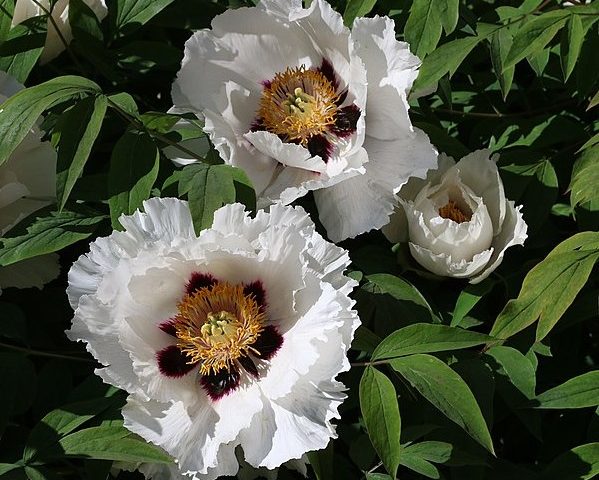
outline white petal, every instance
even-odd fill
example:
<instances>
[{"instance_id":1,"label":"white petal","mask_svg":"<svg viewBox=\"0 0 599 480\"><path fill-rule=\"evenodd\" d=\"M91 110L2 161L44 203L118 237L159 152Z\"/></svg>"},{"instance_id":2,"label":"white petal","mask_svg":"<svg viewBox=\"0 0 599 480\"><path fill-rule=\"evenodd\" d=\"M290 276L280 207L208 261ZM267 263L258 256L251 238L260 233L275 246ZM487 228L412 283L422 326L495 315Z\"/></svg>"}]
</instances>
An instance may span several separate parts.
<instances>
[{"instance_id":1,"label":"white petal","mask_svg":"<svg viewBox=\"0 0 599 480\"><path fill-rule=\"evenodd\" d=\"M255 132L248 132L244 136L255 147L262 153L266 155L277 159L277 161L286 166L298 168L320 173L326 171L327 165L320 156L313 156L305 147L296 144L283 142L278 136L266 131L259 131Z\"/></svg>"},{"instance_id":2,"label":"white petal","mask_svg":"<svg viewBox=\"0 0 599 480\"><path fill-rule=\"evenodd\" d=\"M471 279L470 283L476 284L487 278L489 274L496 269L502 261L506 250L510 247L516 245L523 245L527 237L527 225L524 220L521 211L522 206L514 207L514 201L506 201L506 216L500 232L493 240L494 254L490 259L486 268L481 274Z\"/></svg>"},{"instance_id":3,"label":"white petal","mask_svg":"<svg viewBox=\"0 0 599 480\"><path fill-rule=\"evenodd\" d=\"M391 191L386 191L380 187L370 175L366 174L352 177L329 187L315 191L314 197L318 208L320 219L327 231L327 235L332 241L337 242L383 226L389 221L389 217L394 208L395 200Z\"/></svg>"},{"instance_id":4,"label":"white petal","mask_svg":"<svg viewBox=\"0 0 599 480\"><path fill-rule=\"evenodd\" d=\"M493 232L496 236L500 231L503 224L506 212L506 200L502 181L500 177L496 164L496 157L489 159L490 154L489 150L478 150L464 157L456 164L455 168L459 170L462 181L472 189L482 199L488 210L493 223Z\"/></svg>"},{"instance_id":5,"label":"white petal","mask_svg":"<svg viewBox=\"0 0 599 480\"><path fill-rule=\"evenodd\" d=\"M450 254L444 253L436 254L421 246L410 242L409 246L412 256L426 269L440 276L447 276L457 278L468 278L482 271L489 261L493 253L493 249L485 250L477 254L469 261L463 259L459 261L454 261Z\"/></svg>"},{"instance_id":6,"label":"white petal","mask_svg":"<svg viewBox=\"0 0 599 480\"><path fill-rule=\"evenodd\" d=\"M395 38L394 21L387 17L377 17L375 18L359 18L355 20L352 30L352 37L356 42L356 51L364 63L367 71L368 91L368 98L366 112L366 121L367 135L384 140L391 140L413 129L408 114L407 94L418 73L420 62L418 58L410 53L408 43L398 42Z\"/></svg>"}]
</instances>

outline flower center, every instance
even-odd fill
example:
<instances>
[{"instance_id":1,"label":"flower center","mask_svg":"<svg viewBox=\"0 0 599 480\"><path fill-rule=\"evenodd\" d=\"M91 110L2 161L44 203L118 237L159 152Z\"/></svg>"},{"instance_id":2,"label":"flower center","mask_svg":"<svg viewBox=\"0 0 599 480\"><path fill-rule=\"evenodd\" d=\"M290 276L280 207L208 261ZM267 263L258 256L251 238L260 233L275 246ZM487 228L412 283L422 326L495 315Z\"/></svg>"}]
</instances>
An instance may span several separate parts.
<instances>
[{"instance_id":1,"label":"flower center","mask_svg":"<svg viewBox=\"0 0 599 480\"><path fill-rule=\"evenodd\" d=\"M443 218L449 219L457 223L461 223L465 222L470 221L472 215L463 211L455 201L449 200L447 204L439 209L439 215Z\"/></svg>"},{"instance_id":2,"label":"flower center","mask_svg":"<svg viewBox=\"0 0 599 480\"><path fill-rule=\"evenodd\" d=\"M257 340L265 326L265 316L253 295L244 293L244 285L233 285L226 282L219 282L212 286L202 288L185 296L178 307L179 312L174 321L178 349L188 357L188 364L199 364L201 375L215 374L224 369L228 371L234 368L235 362L250 353L258 353L252 346Z\"/></svg>"},{"instance_id":3,"label":"flower center","mask_svg":"<svg viewBox=\"0 0 599 480\"><path fill-rule=\"evenodd\" d=\"M303 65L300 67L288 68L283 72L277 73L272 81L266 83L260 101L258 116L262 121L264 128L272 133L283 136L285 141L294 142L306 146L311 137L322 133L335 124L338 107L337 103L339 99L335 86L331 82L321 71L308 69Z\"/></svg>"}]
</instances>

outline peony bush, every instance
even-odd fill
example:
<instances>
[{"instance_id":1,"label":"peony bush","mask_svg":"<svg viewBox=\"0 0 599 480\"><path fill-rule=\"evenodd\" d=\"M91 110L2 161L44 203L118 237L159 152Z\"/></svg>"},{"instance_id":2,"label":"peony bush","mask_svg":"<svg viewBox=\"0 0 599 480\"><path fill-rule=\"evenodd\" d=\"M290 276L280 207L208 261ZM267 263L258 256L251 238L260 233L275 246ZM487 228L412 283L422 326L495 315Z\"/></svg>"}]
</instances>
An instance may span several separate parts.
<instances>
[{"instance_id":1,"label":"peony bush","mask_svg":"<svg viewBox=\"0 0 599 480\"><path fill-rule=\"evenodd\" d=\"M599 149L597 50L599 46L598 2L546 0L515 2L312 0L5 0L0 10L0 477L7 480L102 479L336 479L585 480L599 476L599 375L598 371Z\"/></svg>"}]
</instances>

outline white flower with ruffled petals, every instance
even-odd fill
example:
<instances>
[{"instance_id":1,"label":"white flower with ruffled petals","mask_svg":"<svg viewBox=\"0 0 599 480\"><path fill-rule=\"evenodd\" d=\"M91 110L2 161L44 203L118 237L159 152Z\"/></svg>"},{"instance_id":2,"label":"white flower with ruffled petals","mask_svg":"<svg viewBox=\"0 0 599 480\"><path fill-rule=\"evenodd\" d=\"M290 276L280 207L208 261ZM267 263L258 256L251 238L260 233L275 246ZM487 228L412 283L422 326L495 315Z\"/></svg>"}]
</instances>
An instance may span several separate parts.
<instances>
[{"instance_id":1,"label":"white flower with ruffled petals","mask_svg":"<svg viewBox=\"0 0 599 480\"><path fill-rule=\"evenodd\" d=\"M119 219L125 230L92 242L89 253L79 258L69 273L68 295L75 314L69 338L87 342L88 349L105 367L96 371L106 382L130 392L122 412L126 427L173 455L180 473L194 478L213 479L220 475L235 475L239 467L236 455L241 450L244 460L252 466L272 469L311 450L324 448L335 433L332 422L344 397L344 386L334 378L349 367L346 355L359 320L348 295L356 283L342 274L350 261L346 251L324 240L315 230L313 223L302 209L273 205L269 213L262 211L251 219L240 204L224 206L215 213L212 227L195 235L187 201L155 198L144 202L144 211ZM174 478L173 469L147 466L141 470L151 478Z\"/></svg>"},{"instance_id":2,"label":"white flower with ruffled petals","mask_svg":"<svg viewBox=\"0 0 599 480\"><path fill-rule=\"evenodd\" d=\"M424 177L428 169L436 167L436 152L423 132L412 127L408 114L407 95L418 73L419 59L410 53L408 43L395 41L394 21L386 17L356 19L351 31L343 25L342 17L323 0L314 0L306 10L300 0L263 0L255 7L230 10L212 20L212 29L197 32L186 42L184 58L171 94L176 108L205 116L205 129L224 161L244 169L254 184L261 209L279 200L287 204L313 189L321 221L332 240L339 241L385 225L395 206L394 194L412 176Z\"/></svg>"},{"instance_id":3,"label":"white flower with ruffled petals","mask_svg":"<svg viewBox=\"0 0 599 480\"><path fill-rule=\"evenodd\" d=\"M12 21L13 26L21 23L30 18L45 15L51 10L52 21L48 20L46 40L40 59L40 63L44 64L58 56L61 52L65 50L65 41L67 45L72 41L73 35L69 20L69 0L57 0L52 7L50 0L17 0L14 9ZM104 19L108 13L105 0L82 0L93 12L100 21Z\"/></svg>"},{"instance_id":4,"label":"white flower with ruffled petals","mask_svg":"<svg viewBox=\"0 0 599 480\"><path fill-rule=\"evenodd\" d=\"M521 206L515 207L514 202L506 199L501 178L496 165L497 155L490 157L489 150L478 150L464 157L457 163L443 154L439 156L439 169L428 174L427 181L413 180L400 193L401 206L383 231L389 240L395 242L408 240L411 253L420 264L436 275L470 279L470 283L477 283L488 277L502 261L506 250L511 246L523 244L527 237L527 226L522 216Z\"/></svg>"},{"instance_id":5,"label":"white flower with ruffled petals","mask_svg":"<svg viewBox=\"0 0 599 480\"><path fill-rule=\"evenodd\" d=\"M56 199L56 153L49 142L41 142L41 133L35 125L7 160L0 167L0 237L4 235L20 221L37 210L50 204ZM40 288L59 274L58 255L50 254L24 260L7 266L0 266L0 289L10 287L24 288L34 286ZM0 103L24 88L20 83L4 72L0 71Z\"/></svg>"}]
</instances>

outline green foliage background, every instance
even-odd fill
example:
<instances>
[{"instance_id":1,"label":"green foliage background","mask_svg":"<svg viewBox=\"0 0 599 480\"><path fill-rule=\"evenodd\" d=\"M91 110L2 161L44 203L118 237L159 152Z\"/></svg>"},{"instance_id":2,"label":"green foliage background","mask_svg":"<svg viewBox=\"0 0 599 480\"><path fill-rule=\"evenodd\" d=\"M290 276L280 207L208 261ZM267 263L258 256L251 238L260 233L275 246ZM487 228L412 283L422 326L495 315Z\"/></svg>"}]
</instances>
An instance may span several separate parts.
<instances>
[{"instance_id":1,"label":"green foliage background","mask_svg":"<svg viewBox=\"0 0 599 480\"><path fill-rule=\"evenodd\" d=\"M501 154L499 165L508 198L522 205L530 235L524 248L511 249L499 269L479 285L437 278L422 271L404 245L390 245L378 231L343 243L352 256L352 276L361 282L354 294L362 322L350 355L354 367L342 378L349 388L338 429L339 437L324 451L311 453L310 478L421 479L591 479L599 473L598 277L596 263L599 258L599 75L599 3L545 1L351 0L332 2L349 26L357 15L388 15L395 20L398 39L405 39L424 62L413 91L425 94L412 102L412 122L427 133L439 150L457 158L477 148L488 148ZM212 149L196 164L177 170L165 156L165 150L176 148L191 156L183 141L204 136L197 120L178 128L178 116L164 113L171 107L170 88L191 30L209 27L211 18L227 9L245 5L243 1L173 0L108 0L109 16L100 24L82 0L70 0L74 40L67 51L44 67L37 64L45 38L45 18L36 18L11 29L14 0L0 0L0 67L30 87L4 103L0 115L0 165L42 113L44 129L58 150L57 204L35 213L0 240L0 266L46 253L60 252L62 275L40 291L6 289L0 298L0 478L106 480L114 462L170 462L167 455L124 429L119 415L125 394L105 385L93 373L96 364L81 344L69 343L64 334L72 315L65 293L67 269L93 238L119 228L118 215L133 212L149 196L188 197L197 231L210 224L216 207L238 200L255 209L255 196L245 172L224 165ZM282 468L279 478L298 478L297 474ZM139 478L139 473L113 472L120 478ZM300 201L317 218L311 198Z\"/></svg>"}]
</instances>

